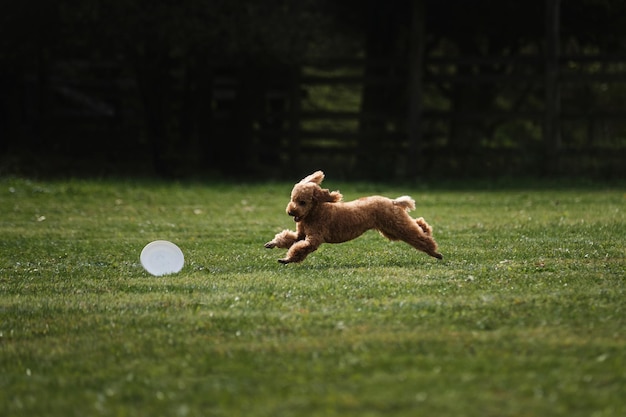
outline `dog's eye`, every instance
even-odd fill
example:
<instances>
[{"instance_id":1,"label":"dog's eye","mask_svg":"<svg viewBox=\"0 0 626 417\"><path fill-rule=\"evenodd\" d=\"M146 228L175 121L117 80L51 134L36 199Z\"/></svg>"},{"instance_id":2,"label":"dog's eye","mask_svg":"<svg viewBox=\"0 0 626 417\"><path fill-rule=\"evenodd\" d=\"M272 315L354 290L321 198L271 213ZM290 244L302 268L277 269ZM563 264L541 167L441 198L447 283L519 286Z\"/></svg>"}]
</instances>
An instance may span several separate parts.
<instances>
[{"instance_id":1,"label":"dog's eye","mask_svg":"<svg viewBox=\"0 0 626 417\"><path fill-rule=\"evenodd\" d=\"M298 205L303 206L307 205L306 204L306 201L302 200L299 200L298 203Z\"/></svg>"}]
</instances>

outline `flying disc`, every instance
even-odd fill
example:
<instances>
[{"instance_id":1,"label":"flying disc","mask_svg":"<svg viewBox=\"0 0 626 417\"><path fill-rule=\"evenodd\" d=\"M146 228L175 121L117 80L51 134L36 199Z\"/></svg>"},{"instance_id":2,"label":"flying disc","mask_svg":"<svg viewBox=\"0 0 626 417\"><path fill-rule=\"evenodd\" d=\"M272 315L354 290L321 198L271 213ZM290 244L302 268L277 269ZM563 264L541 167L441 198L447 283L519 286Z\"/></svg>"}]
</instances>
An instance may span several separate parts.
<instances>
[{"instance_id":1,"label":"flying disc","mask_svg":"<svg viewBox=\"0 0 626 417\"><path fill-rule=\"evenodd\" d=\"M141 265L151 274L157 276L176 273L180 271L184 264L184 255L180 248L174 243L164 240L158 240L148 243L143 249L140 256Z\"/></svg>"}]
</instances>

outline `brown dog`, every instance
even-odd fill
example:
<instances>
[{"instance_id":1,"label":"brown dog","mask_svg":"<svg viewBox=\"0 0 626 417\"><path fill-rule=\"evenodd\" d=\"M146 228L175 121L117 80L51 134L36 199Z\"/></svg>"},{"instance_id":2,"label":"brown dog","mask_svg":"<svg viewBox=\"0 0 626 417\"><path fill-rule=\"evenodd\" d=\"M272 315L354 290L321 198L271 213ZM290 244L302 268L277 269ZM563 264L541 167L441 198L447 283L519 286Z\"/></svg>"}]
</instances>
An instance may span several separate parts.
<instances>
[{"instance_id":1,"label":"brown dog","mask_svg":"<svg viewBox=\"0 0 626 417\"><path fill-rule=\"evenodd\" d=\"M415 209L415 201L406 195L394 200L380 196L365 197L351 202L342 202L342 195L337 191L331 192L327 189L322 189L320 185L324 178L323 171L317 171L295 184L291 194L291 199L286 209L288 215L293 216L297 226L296 232L288 230L281 231L270 241L265 244L266 248L284 248L289 249L285 258L278 260L282 263L300 262L323 243L342 243L356 238L368 230L375 229L390 240L401 240L437 259L444 258L437 250L437 245L432 236L432 229L423 218L414 219L406 212Z\"/></svg>"}]
</instances>

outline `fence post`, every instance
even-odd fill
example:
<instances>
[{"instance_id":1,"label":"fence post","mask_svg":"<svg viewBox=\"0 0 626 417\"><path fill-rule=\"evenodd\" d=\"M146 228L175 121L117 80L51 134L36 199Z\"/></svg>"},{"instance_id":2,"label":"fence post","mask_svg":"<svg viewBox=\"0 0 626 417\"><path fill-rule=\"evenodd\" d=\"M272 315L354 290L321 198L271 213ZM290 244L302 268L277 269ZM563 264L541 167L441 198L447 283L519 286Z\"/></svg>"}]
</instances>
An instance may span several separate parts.
<instances>
[{"instance_id":1,"label":"fence post","mask_svg":"<svg viewBox=\"0 0 626 417\"><path fill-rule=\"evenodd\" d=\"M420 156L423 147L422 136L423 84L424 59L425 9L423 0L414 0L412 6L412 14L409 44L408 103L407 128L408 142L409 148L407 164L407 174L410 178L414 178L418 173L422 171L423 166Z\"/></svg>"},{"instance_id":2,"label":"fence post","mask_svg":"<svg viewBox=\"0 0 626 417\"><path fill-rule=\"evenodd\" d=\"M301 119L301 66L295 65L291 71L290 84L290 90L289 121L289 140L288 149L289 161L287 169L293 172L298 167L300 160L300 141Z\"/></svg>"},{"instance_id":3,"label":"fence post","mask_svg":"<svg viewBox=\"0 0 626 417\"><path fill-rule=\"evenodd\" d=\"M561 108L560 97L559 63L560 45L560 0L546 0L546 5L545 28L546 33L545 56L545 107L543 136L545 153L544 168L545 172L550 173L558 171L559 155L561 144L560 115Z\"/></svg>"}]
</instances>

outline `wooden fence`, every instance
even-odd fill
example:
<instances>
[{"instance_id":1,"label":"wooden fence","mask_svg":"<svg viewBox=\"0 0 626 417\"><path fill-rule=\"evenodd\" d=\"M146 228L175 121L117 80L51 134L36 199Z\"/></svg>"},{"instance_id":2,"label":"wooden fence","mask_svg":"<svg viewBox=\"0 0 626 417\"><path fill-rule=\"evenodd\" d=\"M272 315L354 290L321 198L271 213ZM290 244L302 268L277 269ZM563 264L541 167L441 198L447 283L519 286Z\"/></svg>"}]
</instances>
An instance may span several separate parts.
<instances>
[{"instance_id":1,"label":"wooden fence","mask_svg":"<svg viewBox=\"0 0 626 417\"><path fill-rule=\"evenodd\" d=\"M559 58L557 77L546 77L544 60L535 56L512 58L432 58L426 60L419 115L409 114L410 99L407 95L407 68L398 63L377 63L380 77L365 76L367 62L356 60L305 66L294 78L295 88L291 88L287 136L283 142L286 165L314 167L331 164L348 175L356 169L378 169L391 171L392 176L425 175L455 175L542 174L622 176L626 173L626 57L584 56L568 56ZM366 89L373 86L383 93L380 98L390 100L371 112L363 109L362 97ZM365 159L369 165L359 167L359 159L368 153L370 157ZM413 116L419 120L419 124L412 123ZM410 126L420 131L411 133Z\"/></svg>"},{"instance_id":2,"label":"wooden fence","mask_svg":"<svg viewBox=\"0 0 626 417\"><path fill-rule=\"evenodd\" d=\"M626 174L626 56L563 56L558 59L557 77L547 77L543 56L532 55L517 57L427 57L422 64L421 86L412 88L409 62L370 62L352 59L306 65L261 75L256 71L229 67L213 73L210 89L186 91L184 80L172 87L172 97L178 97L170 108L176 116L167 125L177 131L166 145L167 156L180 172L228 167L238 170L269 172L286 176L319 168L333 170L336 176L385 179L424 176L548 175L588 175L623 178ZM151 145L136 82L116 65L95 66L88 63L71 63L52 68L44 85L28 78L23 81L26 103L13 108L31 111L6 119L14 121L12 136L25 138L11 147L26 147L30 153L39 150L48 156L58 152L91 168L90 155L104 158L106 167L150 165ZM48 138L36 139L41 124L48 130ZM190 105L201 100L211 102L195 108ZM188 103L179 97L191 97ZM549 106L549 97L557 100Z\"/></svg>"}]
</instances>

